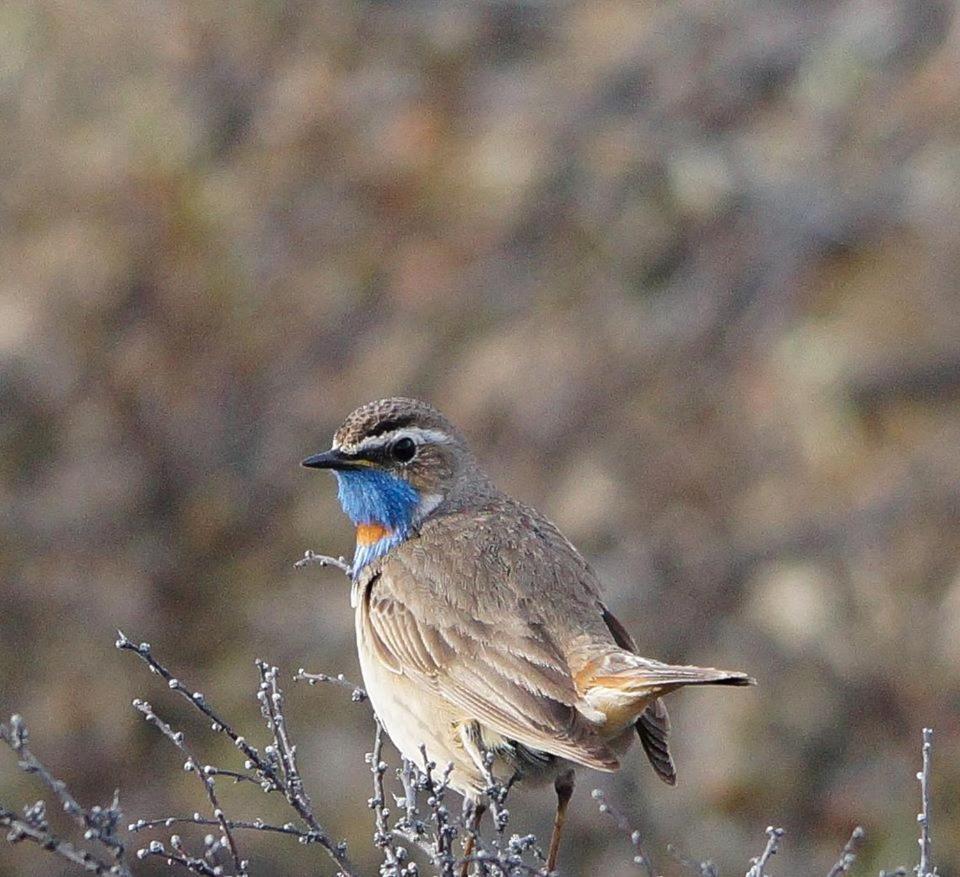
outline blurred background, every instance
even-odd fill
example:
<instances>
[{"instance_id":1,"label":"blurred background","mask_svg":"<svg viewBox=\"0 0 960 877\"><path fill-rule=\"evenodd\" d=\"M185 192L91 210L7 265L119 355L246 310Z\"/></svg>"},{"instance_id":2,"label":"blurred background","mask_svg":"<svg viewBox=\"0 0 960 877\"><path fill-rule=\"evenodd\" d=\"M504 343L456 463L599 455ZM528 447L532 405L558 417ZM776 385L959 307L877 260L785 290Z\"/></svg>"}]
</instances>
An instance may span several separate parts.
<instances>
[{"instance_id":1,"label":"blurred background","mask_svg":"<svg viewBox=\"0 0 960 877\"><path fill-rule=\"evenodd\" d=\"M680 873L665 846L741 874L772 822L788 830L776 873L826 873L856 822L868 830L860 873L915 862L920 727L936 728L934 849L944 875L960 874L960 205L960 30L948 0L676 0L672 2L364 3L8 0L0 13L0 714L24 713L37 751L89 805L119 790L126 813L145 817L202 810L203 793L176 753L128 704L145 695L211 759L232 756L130 656L114 652L115 627L141 640L258 740L254 659L357 677L347 584L336 571L292 569L305 548L350 555L353 532L337 506L333 480L298 467L359 403L398 392L430 399L461 426L500 485L553 517L602 574L612 606L649 656L750 670L761 682L755 691L692 691L671 699L680 786L664 787L636 750L616 777L582 772L564 852L569 874L631 874L629 843L597 814L588 789L600 785L637 826L660 872ZM288 716L321 817L370 866L369 714L342 692L289 684ZM259 874L333 873L320 851L257 836L242 839ZM0 876L71 874L48 855L2 845ZM514 797L512 826L547 836L550 790ZM0 803L19 806L40 793L0 751ZM227 812L278 818L276 802L226 788Z\"/></svg>"}]
</instances>

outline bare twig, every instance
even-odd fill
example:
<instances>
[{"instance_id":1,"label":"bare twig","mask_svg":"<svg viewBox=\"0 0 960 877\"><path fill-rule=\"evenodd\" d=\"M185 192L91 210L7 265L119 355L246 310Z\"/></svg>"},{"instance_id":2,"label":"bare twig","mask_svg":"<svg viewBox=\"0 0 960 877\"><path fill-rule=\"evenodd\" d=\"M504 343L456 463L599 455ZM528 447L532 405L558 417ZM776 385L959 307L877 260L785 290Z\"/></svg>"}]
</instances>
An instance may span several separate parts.
<instances>
[{"instance_id":1,"label":"bare twig","mask_svg":"<svg viewBox=\"0 0 960 877\"><path fill-rule=\"evenodd\" d=\"M220 768L210 765L204 765L203 770L209 776L222 776L231 779L236 783L247 782L262 788L263 784L260 778L236 771Z\"/></svg>"},{"instance_id":2,"label":"bare twig","mask_svg":"<svg viewBox=\"0 0 960 877\"><path fill-rule=\"evenodd\" d=\"M395 830L399 831L405 838L417 840L424 837L426 831L426 827L420 818L417 803L417 780L418 772L414 763L404 757L398 772L404 791L403 805L404 809L404 814L398 822Z\"/></svg>"},{"instance_id":3,"label":"bare twig","mask_svg":"<svg viewBox=\"0 0 960 877\"><path fill-rule=\"evenodd\" d=\"M266 749L268 756L278 758L283 778L283 784L297 811L312 812L312 803L304 788L303 782L296 763L296 747L291 744L287 732L283 706L282 692L277 683L277 668L258 659L255 663L260 673L261 681L257 695L264 716L274 736L274 746Z\"/></svg>"},{"instance_id":4,"label":"bare twig","mask_svg":"<svg viewBox=\"0 0 960 877\"><path fill-rule=\"evenodd\" d=\"M486 750L480 745L482 774L486 785L484 791L490 803L491 812L497 834L497 848L500 848L503 835L509 822L510 815L505 805L506 797L509 790L509 784L505 784L496 779L493 770L495 759L494 753Z\"/></svg>"},{"instance_id":5,"label":"bare twig","mask_svg":"<svg viewBox=\"0 0 960 877\"><path fill-rule=\"evenodd\" d=\"M169 688L179 694L210 721L212 731L226 735L257 771L263 791L281 790L282 786L274 765L262 756L259 751L233 729L207 702L202 692L192 690L184 684L153 656L149 642L142 642L137 644L128 639L119 629L115 645L120 650L131 651L147 664L152 672L165 680Z\"/></svg>"},{"instance_id":6,"label":"bare twig","mask_svg":"<svg viewBox=\"0 0 960 877\"><path fill-rule=\"evenodd\" d=\"M308 549L305 552L303 557L294 563L294 567L300 569L313 565L319 565L321 568L330 566L341 570L347 577L352 578L353 574L352 567L343 556L336 557L318 554Z\"/></svg>"},{"instance_id":7,"label":"bare twig","mask_svg":"<svg viewBox=\"0 0 960 877\"><path fill-rule=\"evenodd\" d=\"M848 872L854 863L857 854L865 838L865 831L861 826L857 826L853 831L849 839L843 849L840 857L828 873L827 877L841 877Z\"/></svg>"},{"instance_id":8,"label":"bare twig","mask_svg":"<svg viewBox=\"0 0 960 877\"><path fill-rule=\"evenodd\" d=\"M347 877L357 877L357 872L348 857L346 843L333 841L318 821L296 765L296 750L289 739L283 714L283 696L276 680L278 670L261 661L256 662L261 680L257 696L264 716L273 732L274 742L261 752L240 735L209 705L201 692L191 690L153 656L149 643L135 644L119 630L116 648L133 652L150 667L151 671L165 680L171 690L177 692L209 720L213 731L225 734L245 757L247 769L255 771L256 779L241 773L208 766L199 767L193 760L204 779L212 782L212 777L222 773L238 782L245 780L257 781L265 792L281 791L289 803L306 824L308 830L301 833L323 848ZM223 816L224 835L229 838L229 821Z\"/></svg>"},{"instance_id":9,"label":"bare twig","mask_svg":"<svg viewBox=\"0 0 960 877\"><path fill-rule=\"evenodd\" d=\"M12 843L30 841L89 872L100 875L112 874L119 875L130 875L129 871L124 865L117 863L111 864L76 846L55 836L48 830L42 808L42 802L38 802L25 810L25 816L21 818L14 812L0 806L0 826L9 829L5 839Z\"/></svg>"},{"instance_id":10,"label":"bare twig","mask_svg":"<svg viewBox=\"0 0 960 877\"><path fill-rule=\"evenodd\" d=\"M627 819L608 802L603 791L595 788L592 792L593 799L598 802L598 808L600 812L611 816L619 828L628 835L635 850L633 861L635 865L645 870L650 877L655 877L655 873L651 862L642 847L640 832L632 828Z\"/></svg>"},{"instance_id":11,"label":"bare twig","mask_svg":"<svg viewBox=\"0 0 960 877\"><path fill-rule=\"evenodd\" d=\"M456 861L453 851L453 841L457 834L457 827L451 822L449 811L445 804L444 799L454 765L448 764L440 778L435 777L436 763L428 758L425 746L421 745L420 749L425 769L418 775L418 788L427 793L426 803L431 815L434 826L435 841L433 852L433 860L440 873L440 877L453 877Z\"/></svg>"},{"instance_id":12,"label":"bare twig","mask_svg":"<svg viewBox=\"0 0 960 877\"><path fill-rule=\"evenodd\" d=\"M305 790L296 762L296 747L291 744L288 734L283 709L283 694L277 682L277 668L257 659L256 665L260 673L261 681L257 696L261 706L261 711L273 733L274 743L270 754L277 758L282 776L282 789L288 801L315 835L318 842L335 861L344 874L353 876L357 873L348 856L345 842L334 842L320 824L315 815L311 801Z\"/></svg>"},{"instance_id":13,"label":"bare twig","mask_svg":"<svg viewBox=\"0 0 960 877\"><path fill-rule=\"evenodd\" d=\"M259 819L250 821L242 820L227 820L227 824L231 831L249 830L288 835L305 844L319 843L319 838L311 832L299 829L292 823L287 823L281 826L267 823ZM198 812L190 816L165 817L148 820L139 819L127 827L132 833L157 828L169 828L179 824L188 824L202 826L219 826L220 822L215 819L201 817Z\"/></svg>"},{"instance_id":14,"label":"bare twig","mask_svg":"<svg viewBox=\"0 0 960 877\"><path fill-rule=\"evenodd\" d=\"M218 854L224 845L212 835L207 835L204 841L204 854L200 856L194 856L185 849L179 836L175 834L170 837L170 848L165 847L161 841L151 841L148 846L140 849L137 853L138 858L159 857L165 860L170 865L178 865L202 877L223 877L223 868L218 863Z\"/></svg>"},{"instance_id":15,"label":"bare twig","mask_svg":"<svg viewBox=\"0 0 960 877\"><path fill-rule=\"evenodd\" d=\"M403 860L406 856L406 851L396 847L389 823L390 812L386 804L383 778L388 766L382 759L382 754L384 735L383 728L379 720L375 718L376 728L373 751L368 757L373 778L373 796L368 802L368 806L374 811L375 817L374 844L383 852L384 862L380 870L382 877L400 877Z\"/></svg>"},{"instance_id":16,"label":"bare twig","mask_svg":"<svg viewBox=\"0 0 960 877\"><path fill-rule=\"evenodd\" d=\"M667 844L667 851L681 866L687 868L699 877L719 877L719 871L716 865L710 860L692 860L686 857L672 844Z\"/></svg>"},{"instance_id":17,"label":"bare twig","mask_svg":"<svg viewBox=\"0 0 960 877\"><path fill-rule=\"evenodd\" d=\"M397 804L405 809L393 830L394 834L418 846L427 853L441 874L463 873L463 869L474 863L478 866L477 874L505 877L512 875L547 875L544 867L524 861L524 855L530 852L544 860L534 835L514 835L506 841L503 833L510 815L504 805L510 785L499 782L492 773L492 756L480 749L484 760L485 795L492 799L499 815L494 817L498 835L491 849L485 848L478 831L478 810L465 800L462 815L452 818L444 800L452 767L448 766L440 778L435 775L436 764L428 759L425 747L420 747L426 770L420 771L410 762L405 760L399 774L405 794L397 799ZM419 817L417 802L418 792L426 793L426 803L431 813L435 830L431 835ZM458 858L454 854L454 839L462 830L467 838L472 838L477 849ZM398 846L398 859L404 859L405 850ZM392 873L388 862L381 871L385 874ZM406 874L416 865L408 864Z\"/></svg>"},{"instance_id":18,"label":"bare twig","mask_svg":"<svg viewBox=\"0 0 960 877\"><path fill-rule=\"evenodd\" d=\"M527 863L516 857L505 857L483 851L479 851L473 855L456 860L455 864L458 868L466 864L477 864L487 870L492 868L506 877L512 877L512 875L529 875L529 877L547 877L552 872L547 872L544 867L540 867Z\"/></svg>"},{"instance_id":19,"label":"bare twig","mask_svg":"<svg viewBox=\"0 0 960 877\"><path fill-rule=\"evenodd\" d=\"M780 842L784 834L784 830L778 827L768 826L766 832L768 838L766 846L761 856L751 859L751 866L746 873L746 877L765 877L765 867L772 856L775 855L779 848Z\"/></svg>"},{"instance_id":20,"label":"bare twig","mask_svg":"<svg viewBox=\"0 0 960 877\"><path fill-rule=\"evenodd\" d=\"M327 683L342 687L350 691L352 701L356 703L368 701L368 695L362 687L345 678L342 673L335 676L321 673L307 673L304 668L299 668L294 677L294 681L305 681L312 685Z\"/></svg>"},{"instance_id":21,"label":"bare twig","mask_svg":"<svg viewBox=\"0 0 960 877\"><path fill-rule=\"evenodd\" d=\"M204 877L246 877L248 865L240 856L235 839L236 832L258 831L291 837L304 844L319 844L336 863L342 877L360 877L348 859L345 844L335 843L320 825L297 764L297 752L289 734L277 668L259 660L256 664L260 678L257 697L274 739L262 751L237 734L203 698L180 681L154 657L148 643L134 644L118 631L117 648L133 652L211 722L213 731L225 734L246 757L245 772L200 764L185 743L184 735L163 721L146 701L133 701L138 710L186 755L184 769L196 774L203 783L214 817L199 815L138 819L128 827L134 833L185 824L219 829L205 837L201 855L189 853L177 833L166 841L154 840L136 853L139 859L156 858ZM427 852L440 877L453 877L457 870L474 864L477 874L498 877L548 877L534 834L504 839L509 814L505 805L510 783L502 783L495 777L493 756L481 749L485 797L491 802L496 830L494 842L486 849L468 810L463 817L452 817L445 800L453 765L439 773L422 745L423 772L406 760L398 771L404 794L395 798L401 816L392 827L384 779L388 766L383 759L384 731L378 721L372 754L367 756L373 778L374 843L382 851L381 877L417 877L420 871L400 842L407 841ZM8 725L0 724L0 738L18 754L21 768L36 775L56 795L65 812L83 828L86 839L102 843L115 858L114 863L56 837L50 830L43 801L25 808L22 814L0 807L0 825L8 829L7 841L30 841L91 873L133 877L123 860L124 845L117 835L120 812L115 798L110 806L85 810L30 751L24 721L15 715ZM279 825L257 820L227 820L213 785L217 776L239 783L257 783L265 792L280 790L302 821ZM913 870L915 877L937 877L932 863L930 823L932 731L924 728L922 769L917 775L921 785L920 862ZM601 790L593 790L601 812L610 815L634 846L634 863L652 877L656 874L640 843L640 835L605 798ZM766 877L766 868L785 834L781 828L768 827L766 849L752 861L745 877ZM827 877L844 877L850 872L865 835L857 826ZM329 683L350 691L355 701L364 700L364 691L341 675L310 674L301 669L295 678L312 684ZM457 858L453 842L462 829L476 836L474 853ZM699 877L716 877L717 871L711 862L693 862L677 857ZM420 818L418 795L423 794L430 819ZM907 877L907 869L886 872L885 877ZM529 862L527 856L538 856L541 863Z\"/></svg>"},{"instance_id":22,"label":"bare twig","mask_svg":"<svg viewBox=\"0 0 960 877\"><path fill-rule=\"evenodd\" d=\"M917 775L921 788L921 811L917 816L917 820L920 826L919 846L920 850L920 857L916 872L919 877L925 877L936 874L936 868L931 866L932 843L930 829L931 791L930 787L932 746L933 730L925 727L922 732L922 769Z\"/></svg>"},{"instance_id":23,"label":"bare twig","mask_svg":"<svg viewBox=\"0 0 960 877\"><path fill-rule=\"evenodd\" d=\"M82 807L71 794L65 783L52 775L28 747L29 733L21 716L14 714L8 724L0 723L0 737L18 756L21 769L36 776L56 795L64 811L83 829L85 840L98 842L109 850L114 860L115 873L126 875L130 873L124 861L125 846L116 833L121 817L116 792L111 804L105 807L95 806L89 809ZM46 827L42 801L25 810L25 826L41 833L46 832ZM62 849L71 849L79 856L90 861L97 861L90 854L49 836ZM23 839L37 840L32 833L24 832ZM36 816L38 820L31 822L31 816Z\"/></svg>"},{"instance_id":24,"label":"bare twig","mask_svg":"<svg viewBox=\"0 0 960 877\"><path fill-rule=\"evenodd\" d=\"M504 848L494 851L479 849L472 855L462 857L455 863L458 868L474 862L479 866L478 873L500 875L504 877L514 877L514 875L537 875L537 877L550 877L551 872L546 871L543 854L537 845L536 837L531 834L522 836L513 835L507 842ZM524 855L531 852L540 860L538 865L524 861Z\"/></svg>"},{"instance_id":25,"label":"bare twig","mask_svg":"<svg viewBox=\"0 0 960 877\"><path fill-rule=\"evenodd\" d=\"M187 756L184 769L193 772L200 780L203 785L217 822L226 841L237 874L241 877L246 877L248 865L241 857L228 822L219 801L212 776L204 770L187 745L182 731L175 731L155 713L149 702L135 698L133 702L134 707L141 712L146 720L157 727L161 732L166 737Z\"/></svg>"}]
</instances>

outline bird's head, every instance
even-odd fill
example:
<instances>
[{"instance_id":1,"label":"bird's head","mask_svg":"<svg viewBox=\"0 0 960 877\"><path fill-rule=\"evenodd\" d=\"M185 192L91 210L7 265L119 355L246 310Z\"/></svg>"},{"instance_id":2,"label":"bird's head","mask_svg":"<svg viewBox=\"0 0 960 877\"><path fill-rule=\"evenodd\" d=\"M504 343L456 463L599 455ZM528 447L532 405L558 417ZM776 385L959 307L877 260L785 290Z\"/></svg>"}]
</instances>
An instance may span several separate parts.
<instances>
[{"instance_id":1,"label":"bird's head","mask_svg":"<svg viewBox=\"0 0 960 877\"><path fill-rule=\"evenodd\" d=\"M405 398L392 398L368 403L351 413L334 435L331 449L309 457L301 464L307 467L329 469L335 473L339 486L338 496L344 511L358 527L358 543L379 534L379 527L389 537L402 538L449 499L482 482L473 457L459 432L438 410L423 402Z\"/></svg>"}]
</instances>

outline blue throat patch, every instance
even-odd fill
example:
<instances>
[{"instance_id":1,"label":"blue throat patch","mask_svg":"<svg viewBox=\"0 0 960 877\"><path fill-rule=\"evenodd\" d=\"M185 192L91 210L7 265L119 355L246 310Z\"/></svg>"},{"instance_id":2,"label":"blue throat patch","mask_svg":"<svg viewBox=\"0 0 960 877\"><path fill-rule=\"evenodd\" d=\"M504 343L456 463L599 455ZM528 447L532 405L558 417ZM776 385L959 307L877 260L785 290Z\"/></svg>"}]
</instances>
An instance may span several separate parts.
<instances>
[{"instance_id":1,"label":"blue throat patch","mask_svg":"<svg viewBox=\"0 0 960 877\"><path fill-rule=\"evenodd\" d=\"M354 577L369 563L384 554L407 537L412 526L414 514L420 499L418 491L403 479L378 469L335 470L338 483L338 498L344 511L356 526L378 525L386 531L378 541L362 544L358 538L352 566Z\"/></svg>"}]
</instances>

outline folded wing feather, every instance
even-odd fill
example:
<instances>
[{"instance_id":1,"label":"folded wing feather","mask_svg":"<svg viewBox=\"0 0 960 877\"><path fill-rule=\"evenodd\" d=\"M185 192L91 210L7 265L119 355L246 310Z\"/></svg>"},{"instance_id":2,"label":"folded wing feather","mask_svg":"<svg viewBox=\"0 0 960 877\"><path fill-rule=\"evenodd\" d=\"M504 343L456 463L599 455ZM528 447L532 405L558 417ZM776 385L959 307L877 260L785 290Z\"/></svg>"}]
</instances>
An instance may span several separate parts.
<instances>
[{"instance_id":1,"label":"folded wing feather","mask_svg":"<svg viewBox=\"0 0 960 877\"><path fill-rule=\"evenodd\" d=\"M443 624L442 613L431 612L429 604L403 599L410 582L405 583L403 566L386 565L366 587L362 609L378 657L392 671L413 677L464 711L467 716L520 743L601 770L614 770L620 765L598 732L600 716L581 700L561 654L551 654L541 641L534 649L528 636L504 626L495 630L478 623Z\"/></svg>"}]
</instances>

